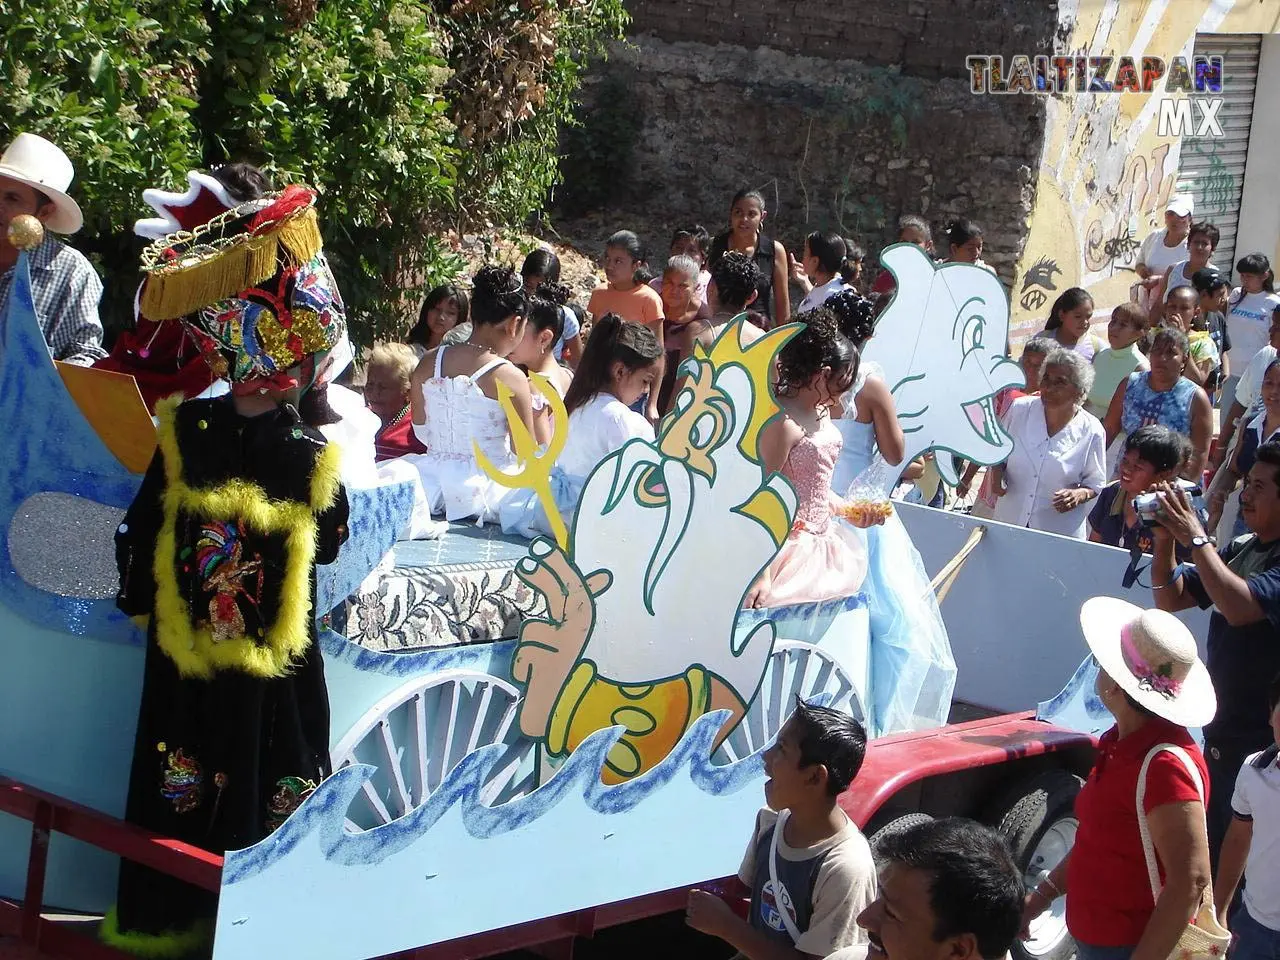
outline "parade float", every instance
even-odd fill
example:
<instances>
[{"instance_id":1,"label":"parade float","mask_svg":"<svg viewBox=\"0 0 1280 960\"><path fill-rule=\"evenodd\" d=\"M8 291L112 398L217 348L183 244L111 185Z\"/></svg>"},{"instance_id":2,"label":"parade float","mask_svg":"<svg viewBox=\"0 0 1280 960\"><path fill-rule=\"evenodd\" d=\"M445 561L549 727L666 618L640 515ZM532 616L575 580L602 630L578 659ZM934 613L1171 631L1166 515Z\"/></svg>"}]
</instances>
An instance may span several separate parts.
<instances>
[{"instance_id":1,"label":"parade float","mask_svg":"<svg viewBox=\"0 0 1280 960\"><path fill-rule=\"evenodd\" d=\"M33 313L25 253L18 263L0 358L0 657L0 898L0 928L60 956L119 956L39 915L42 906L102 914L114 903L118 854L218 891L215 959L294 954L348 960L414 951L413 957L464 957L588 936L596 928L679 907L686 888L734 873L763 790L762 752L800 697L848 710L878 734L867 596L772 610L740 610L743 595L790 531L796 495L779 475L764 475L756 441L776 407L768 381L787 328L744 346L736 323L690 362L688 387L652 442L633 441L601 463L588 480L572 524L532 544L459 524L438 540L396 543L414 498L404 483L348 489L350 539L319 575L316 604L329 697L333 771L265 841L219 858L142 834L122 823L143 669L145 633L114 605L118 581L112 539L155 446L154 426L130 377L51 362ZM843 806L868 833L920 813L974 815L1008 831L1030 879L1052 866L1071 846L1073 796L1105 718L1092 693L1075 617L1085 597L1121 593L1126 554L1099 546L903 504L900 515L938 585L957 669L952 724L880 735ZM1012 445L994 415L994 394L1021 380L1003 354L1008 332L1008 296L992 273L963 263L939 266L902 244L884 254L899 290L867 352L893 388L911 455L941 449L984 464L1003 461ZM1058 957L1069 946L1059 912L1039 920L1029 954ZM542 490L549 465L526 448L521 483ZM1203 638L1203 614L1188 619Z\"/></svg>"}]
</instances>

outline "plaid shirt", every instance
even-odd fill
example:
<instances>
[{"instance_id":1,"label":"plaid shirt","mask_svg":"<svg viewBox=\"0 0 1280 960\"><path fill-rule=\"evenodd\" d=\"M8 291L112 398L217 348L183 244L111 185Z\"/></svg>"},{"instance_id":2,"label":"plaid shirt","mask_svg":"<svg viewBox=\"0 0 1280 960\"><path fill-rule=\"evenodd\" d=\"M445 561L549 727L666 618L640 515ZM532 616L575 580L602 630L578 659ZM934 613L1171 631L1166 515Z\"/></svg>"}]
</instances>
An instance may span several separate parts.
<instances>
[{"instance_id":1,"label":"plaid shirt","mask_svg":"<svg viewBox=\"0 0 1280 960\"><path fill-rule=\"evenodd\" d=\"M98 315L98 305L104 286L84 254L48 236L43 243L28 255L33 299L40 326L53 358L88 367L107 354L103 346L103 328ZM6 316L13 279L13 267L0 276L0 317Z\"/></svg>"}]
</instances>

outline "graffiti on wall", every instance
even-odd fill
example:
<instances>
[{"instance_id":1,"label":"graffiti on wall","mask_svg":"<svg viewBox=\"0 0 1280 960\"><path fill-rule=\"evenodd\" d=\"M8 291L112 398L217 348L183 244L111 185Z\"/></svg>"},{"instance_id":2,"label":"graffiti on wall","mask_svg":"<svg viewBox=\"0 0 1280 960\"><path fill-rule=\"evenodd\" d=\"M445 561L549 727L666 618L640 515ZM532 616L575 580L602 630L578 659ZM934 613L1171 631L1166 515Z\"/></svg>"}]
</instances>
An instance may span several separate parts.
<instances>
[{"instance_id":1,"label":"graffiti on wall","mask_svg":"<svg viewBox=\"0 0 1280 960\"><path fill-rule=\"evenodd\" d=\"M1178 187L1180 165L1186 170L1188 157L1198 161L1199 175L1193 187L1197 219L1220 217L1238 203L1241 183L1212 152L1217 144L1189 137L1159 136L1159 95L1134 92L1122 97L1060 95L1047 102L1045 145L1028 232L1016 274L1012 329L1018 342L1040 329L1053 294L1043 282L1045 264L1051 260L1058 269L1051 281L1059 289L1080 285L1089 289L1101 314L1130 297L1142 240L1162 224L1162 212L1172 194L1188 190L1189 184ZM1061 14L1066 48L1095 56L1154 55L1166 59L1193 56L1198 34L1270 32L1275 27L1264 16L1236 0L1133 0L1123 5L1110 0L1106 3L1070 5L1074 12ZM1222 81L1219 75L1201 77L1205 84Z\"/></svg>"},{"instance_id":2,"label":"graffiti on wall","mask_svg":"<svg viewBox=\"0 0 1280 960\"><path fill-rule=\"evenodd\" d=\"M1231 174L1217 152L1217 143L1212 140L1188 139L1183 141L1182 152L1185 164L1187 156L1208 157L1208 170L1195 184L1197 219L1212 219L1234 211L1239 201L1242 185L1237 177Z\"/></svg>"},{"instance_id":3,"label":"graffiti on wall","mask_svg":"<svg viewBox=\"0 0 1280 960\"><path fill-rule=\"evenodd\" d=\"M1021 285L1019 302L1023 309L1034 311L1042 308L1048 300L1050 293L1058 290L1053 277L1062 273L1056 261L1046 256L1041 258L1026 272Z\"/></svg>"},{"instance_id":4,"label":"graffiti on wall","mask_svg":"<svg viewBox=\"0 0 1280 960\"><path fill-rule=\"evenodd\" d=\"M1090 214L1084 236L1082 254L1086 271L1114 273L1116 269L1133 270L1141 243L1147 232L1156 226L1157 218L1174 191L1177 171L1169 169L1168 161L1172 145L1165 141L1146 154L1136 153L1127 158L1119 181L1104 189Z\"/></svg>"}]
</instances>

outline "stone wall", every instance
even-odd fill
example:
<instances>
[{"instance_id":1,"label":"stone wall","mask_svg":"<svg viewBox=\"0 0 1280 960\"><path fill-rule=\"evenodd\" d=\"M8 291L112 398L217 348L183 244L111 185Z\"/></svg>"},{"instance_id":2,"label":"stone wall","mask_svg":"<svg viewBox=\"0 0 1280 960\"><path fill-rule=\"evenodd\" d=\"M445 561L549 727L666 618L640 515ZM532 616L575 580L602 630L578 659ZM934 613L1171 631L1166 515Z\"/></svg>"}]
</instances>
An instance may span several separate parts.
<instances>
[{"instance_id":1,"label":"stone wall","mask_svg":"<svg viewBox=\"0 0 1280 960\"><path fill-rule=\"evenodd\" d=\"M664 40L736 45L751 48L765 45L788 53L898 68L905 74L937 79L962 75L966 55L985 53L1040 53L1057 26L1055 4L1042 0L829 0L629 0L633 35L651 35Z\"/></svg>"},{"instance_id":2,"label":"stone wall","mask_svg":"<svg viewBox=\"0 0 1280 960\"><path fill-rule=\"evenodd\" d=\"M996 0L916 0L879 4L842 0L835 20L807 20L814 6L782 0L772 6L750 0L635 0L633 38L617 46L585 86L587 136L596 121L608 130L610 104L600 91L626 86L640 129L629 163L615 174L607 215L613 223L640 231L656 254L664 253L667 231L677 224L697 220L715 232L726 227L730 197L744 185L761 189L768 201L770 230L792 250L808 231L829 228L860 239L872 255L893 237L901 213L923 213L939 230L948 217L966 215L984 226L988 252L983 256L1010 281L1029 215L1043 138L1045 107L1040 97L980 97L969 94L963 56L969 52L1026 49L1050 43L1056 16L1047 7L1037 27L1041 38L1009 39L1030 32L1029 17Z\"/></svg>"}]
</instances>

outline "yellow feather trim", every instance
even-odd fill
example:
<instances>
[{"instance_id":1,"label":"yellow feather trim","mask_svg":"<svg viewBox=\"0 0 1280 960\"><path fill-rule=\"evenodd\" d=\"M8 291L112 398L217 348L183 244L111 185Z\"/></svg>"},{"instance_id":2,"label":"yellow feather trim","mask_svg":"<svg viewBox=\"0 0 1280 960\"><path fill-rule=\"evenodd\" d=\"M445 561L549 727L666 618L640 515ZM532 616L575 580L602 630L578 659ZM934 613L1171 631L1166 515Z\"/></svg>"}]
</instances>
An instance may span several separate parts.
<instances>
[{"instance_id":1,"label":"yellow feather trim","mask_svg":"<svg viewBox=\"0 0 1280 960\"><path fill-rule=\"evenodd\" d=\"M264 678L284 676L310 641L311 573L316 552L318 525L315 514L334 504L340 483L338 450L326 446L317 457L310 489L311 504L269 500L259 485L238 479L207 489L193 489L183 481L181 455L177 443L175 419L177 404L165 399L157 405L159 442L164 455L167 484L162 500L163 520L157 541L153 573L156 580L156 639L162 651L173 660L181 675L207 678L220 669L233 669ZM285 567L281 583L279 609L264 637L214 641L209 628L195 626L191 612L178 587L176 528L179 512L204 520L238 520L258 533L285 536Z\"/></svg>"},{"instance_id":2,"label":"yellow feather trim","mask_svg":"<svg viewBox=\"0 0 1280 960\"><path fill-rule=\"evenodd\" d=\"M212 251L193 252L148 270L140 304L141 314L152 320L175 319L238 294L271 278L277 271L281 252L294 264L306 263L318 255L323 245L315 209L309 208L279 224L278 228L257 236L242 234Z\"/></svg>"},{"instance_id":3,"label":"yellow feather trim","mask_svg":"<svg viewBox=\"0 0 1280 960\"><path fill-rule=\"evenodd\" d=\"M162 934L150 934L139 932L124 932L120 930L117 909L113 906L99 926L99 939L106 944L127 953L149 960L164 960L183 957L211 943L213 938L214 924L209 920L201 920L186 930L168 931Z\"/></svg>"}]
</instances>

